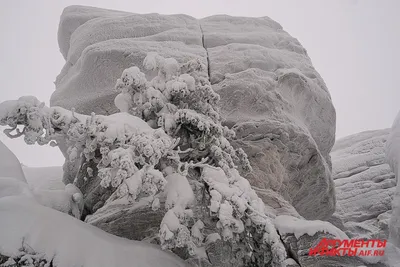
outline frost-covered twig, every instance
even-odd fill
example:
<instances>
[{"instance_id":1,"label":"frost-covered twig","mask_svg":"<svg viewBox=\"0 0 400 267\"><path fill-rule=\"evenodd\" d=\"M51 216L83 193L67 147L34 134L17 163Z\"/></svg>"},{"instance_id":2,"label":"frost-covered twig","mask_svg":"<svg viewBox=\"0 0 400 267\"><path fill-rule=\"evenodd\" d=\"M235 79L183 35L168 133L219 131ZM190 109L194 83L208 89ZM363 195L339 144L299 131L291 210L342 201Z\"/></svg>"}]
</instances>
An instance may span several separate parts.
<instances>
[{"instance_id":1,"label":"frost-covered twig","mask_svg":"<svg viewBox=\"0 0 400 267\"><path fill-rule=\"evenodd\" d=\"M15 127L8 129L4 129L3 131L7 136L8 137L12 139L17 138L23 135L24 135L25 131L25 127L21 132L17 127L16 125ZM16 134L12 134L12 130L13 131L16 130Z\"/></svg>"}]
</instances>

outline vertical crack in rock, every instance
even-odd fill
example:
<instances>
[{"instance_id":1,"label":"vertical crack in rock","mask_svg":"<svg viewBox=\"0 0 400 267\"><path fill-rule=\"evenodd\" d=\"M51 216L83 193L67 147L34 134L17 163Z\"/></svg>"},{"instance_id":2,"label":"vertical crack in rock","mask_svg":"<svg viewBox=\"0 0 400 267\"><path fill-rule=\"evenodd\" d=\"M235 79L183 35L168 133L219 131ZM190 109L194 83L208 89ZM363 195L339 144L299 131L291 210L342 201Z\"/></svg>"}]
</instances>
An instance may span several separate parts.
<instances>
[{"instance_id":1,"label":"vertical crack in rock","mask_svg":"<svg viewBox=\"0 0 400 267\"><path fill-rule=\"evenodd\" d=\"M210 83L211 83L210 67L210 63L209 54L207 49L205 45L204 34L201 24L199 22L200 31L201 29L202 38L202 42L203 48L204 48L206 52L207 64L207 70Z\"/></svg>"},{"instance_id":2,"label":"vertical crack in rock","mask_svg":"<svg viewBox=\"0 0 400 267\"><path fill-rule=\"evenodd\" d=\"M296 257L290 247L290 246L285 243L282 237L279 232L280 231L276 231L279 236L280 239L286 250L288 258L290 258L294 260L300 267L302 267L302 265L301 265L299 260L298 257Z\"/></svg>"}]
</instances>

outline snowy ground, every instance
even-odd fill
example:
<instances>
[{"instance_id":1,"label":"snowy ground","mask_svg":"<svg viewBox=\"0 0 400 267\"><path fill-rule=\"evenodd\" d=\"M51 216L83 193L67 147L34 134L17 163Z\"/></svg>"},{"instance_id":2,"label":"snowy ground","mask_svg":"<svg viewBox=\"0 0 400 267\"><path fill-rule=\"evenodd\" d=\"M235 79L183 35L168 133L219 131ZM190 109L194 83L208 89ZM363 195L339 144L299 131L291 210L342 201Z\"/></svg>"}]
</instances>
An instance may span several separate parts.
<instances>
[{"instance_id":1,"label":"snowy ground","mask_svg":"<svg viewBox=\"0 0 400 267\"><path fill-rule=\"evenodd\" d=\"M149 266L185 266L184 262L171 253L165 252L154 246L141 242L136 242L110 235L99 229L84 223L68 215L43 206L36 203L26 196L14 196L0 198L0 230L0 248L0 254L10 256L18 256L20 247L27 247L40 254L50 263L51 259L57 267L66 267L83 266L87 267L132 266L142 267Z\"/></svg>"},{"instance_id":2,"label":"snowy ground","mask_svg":"<svg viewBox=\"0 0 400 267\"><path fill-rule=\"evenodd\" d=\"M29 167L23 166L22 170L23 170L26 179L29 185L33 189L47 189L51 190L60 189L64 189L65 185L62 182L63 171L61 166L49 167Z\"/></svg>"}]
</instances>

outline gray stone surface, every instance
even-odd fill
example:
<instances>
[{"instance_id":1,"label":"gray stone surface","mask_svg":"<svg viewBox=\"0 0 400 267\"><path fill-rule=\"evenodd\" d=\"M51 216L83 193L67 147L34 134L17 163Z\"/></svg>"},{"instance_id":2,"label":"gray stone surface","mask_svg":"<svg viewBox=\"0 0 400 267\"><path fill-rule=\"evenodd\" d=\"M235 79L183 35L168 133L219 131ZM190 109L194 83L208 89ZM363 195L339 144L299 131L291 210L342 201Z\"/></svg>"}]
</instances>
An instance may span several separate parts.
<instances>
[{"instance_id":1,"label":"gray stone surface","mask_svg":"<svg viewBox=\"0 0 400 267\"><path fill-rule=\"evenodd\" d=\"M330 239L334 239L336 238L332 235L326 233L318 232L314 236L310 236L306 234L298 238L295 237L294 234L286 234L281 237L288 250L290 255L294 258L296 262L305 267L353 267L358 266L379 267L383 267L386 265L380 264L367 264L363 262L360 258L353 256L309 256L309 249L317 246L321 239L325 238Z\"/></svg>"},{"instance_id":2,"label":"gray stone surface","mask_svg":"<svg viewBox=\"0 0 400 267\"><path fill-rule=\"evenodd\" d=\"M150 241L157 236L161 221L162 221L164 213L160 211L152 211L148 203L144 200L142 202L133 204L111 204L97 210L94 214L87 217L85 222L94 225L107 232L118 236L133 240L142 240L146 239Z\"/></svg>"},{"instance_id":3,"label":"gray stone surface","mask_svg":"<svg viewBox=\"0 0 400 267\"><path fill-rule=\"evenodd\" d=\"M388 128L383 130L369 131L360 133L343 138L337 141L331 153L333 166L333 177L336 188L337 208L335 213L330 221L346 232L350 237L357 238L371 238L388 239L388 223L391 212L391 203L396 184L395 176L385 159L385 145L389 132Z\"/></svg>"}]
</instances>

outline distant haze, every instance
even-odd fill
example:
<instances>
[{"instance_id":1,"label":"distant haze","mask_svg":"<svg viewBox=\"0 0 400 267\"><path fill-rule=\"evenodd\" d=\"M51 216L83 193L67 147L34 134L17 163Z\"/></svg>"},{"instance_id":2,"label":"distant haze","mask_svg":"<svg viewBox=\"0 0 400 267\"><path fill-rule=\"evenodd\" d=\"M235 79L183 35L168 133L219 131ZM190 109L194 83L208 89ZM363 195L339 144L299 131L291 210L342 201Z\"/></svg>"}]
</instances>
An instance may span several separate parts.
<instances>
[{"instance_id":1,"label":"distant haze","mask_svg":"<svg viewBox=\"0 0 400 267\"><path fill-rule=\"evenodd\" d=\"M187 14L197 18L218 14L255 17L268 16L280 23L289 34L298 39L307 50L315 68L322 76L330 91L337 114L337 138L362 131L390 127L399 109L400 93L400 76L399 72L400 56L399 44L400 40L400 1L372 0L325 1L317 0L312 1L226 0L203 0L199 1L173 0L122 1L118 0L74 1L34 0L10 0L0 2L0 31L1 35L0 50L0 101L17 98L24 95L34 95L48 104L50 96L55 89L53 82L63 66L64 60L59 52L57 40L57 31L60 15L65 7L71 5L85 5L127 11L136 13ZM64 162L61 153L55 148L26 145L22 139L11 140L1 134L0 139L15 153L22 163L29 166L47 166L60 165Z\"/></svg>"}]
</instances>

